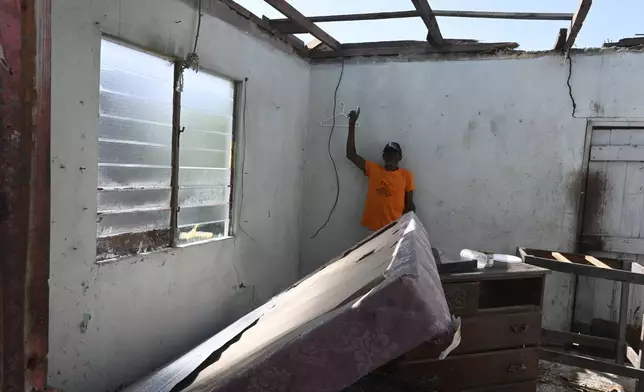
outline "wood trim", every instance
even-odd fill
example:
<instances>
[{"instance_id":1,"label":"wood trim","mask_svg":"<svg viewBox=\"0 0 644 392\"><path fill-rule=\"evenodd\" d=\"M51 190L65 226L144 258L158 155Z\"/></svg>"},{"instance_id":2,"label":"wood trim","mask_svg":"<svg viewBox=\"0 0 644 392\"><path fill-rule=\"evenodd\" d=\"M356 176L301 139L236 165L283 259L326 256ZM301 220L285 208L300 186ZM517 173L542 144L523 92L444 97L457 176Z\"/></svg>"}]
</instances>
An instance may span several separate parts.
<instances>
[{"instance_id":1,"label":"wood trim","mask_svg":"<svg viewBox=\"0 0 644 392\"><path fill-rule=\"evenodd\" d=\"M579 7L573 18L565 46L564 47L564 52L569 52L573 46L576 39L581 29L590 9L592 4L592 0L581 0Z\"/></svg>"},{"instance_id":2,"label":"wood trim","mask_svg":"<svg viewBox=\"0 0 644 392\"><path fill-rule=\"evenodd\" d=\"M581 237L583 233L584 213L586 201L586 195L588 179L588 170L590 159L590 154L593 131L596 127L597 122L593 120L587 120L586 129L581 172L581 182L579 192L579 196L577 212L577 224L575 237L576 241L574 248L574 252L581 252ZM576 294L576 284L576 280L574 289Z\"/></svg>"},{"instance_id":3,"label":"wood trim","mask_svg":"<svg viewBox=\"0 0 644 392\"><path fill-rule=\"evenodd\" d=\"M309 33L334 50L340 50L341 46L340 42L336 40L308 19L296 9L284 0L264 0L264 1L283 14L298 24Z\"/></svg>"},{"instance_id":4,"label":"wood trim","mask_svg":"<svg viewBox=\"0 0 644 392\"><path fill-rule=\"evenodd\" d=\"M618 375L626 377L639 379L644 377L644 370L634 368L620 365L608 361L572 354L570 354L554 350L546 349L543 348L539 350L539 355L540 359L552 362L564 364Z\"/></svg>"},{"instance_id":5,"label":"wood trim","mask_svg":"<svg viewBox=\"0 0 644 392\"><path fill-rule=\"evenodd\" d=\"M443 46L445 43L440 30L436 17L427 0L411 0L414 6L419 13L421 18L425 24L428 30L427 40L431 45L438 46Z\"/></svg>"},{"instance_id":6,"label":"wood trim","mask_svg":"<svg viewBox=\"0 0 644 392\"><path fill-rule=\"evenodd\" d=\"M595 250L601 251L623 253L644 254L644 238L611 237L605 236L583 235L582 238L582 242L598 243L600 248Z\"/></svg>"},{"instance_id":7,"label":"wood trim","mask_svg":"<svg viewBox=\"0 0 644 392\"><path fill-rule=\"evenodd\" d=\"M588 126L592 127L592 129L614 129L637 128L644 128L644 121L640 118L621 118L601 119L597 119L593 118L588 120Z\"/></svg>"},{"instance_id":8,"label":"wood trim","mask_svg":"<svg viewBox=\"0 0 644 392\"><path fill-rule=\"evenodd\" d=\"M500 50L509 50L518 47L518 44L514 42L501 42L497 43L483 43L456 45L438 47L425 43L416 44L408 46L371 47L368 45L374 43L348 44L342 45L342 51L318 51L314 50L310 51L310 57L316 59L363 56L390 56L439 53L473 53L492 52ZM354 45L361 45L359 47Z\"/></svg>"},{"instance_id":9,"label":"wood trim","mask_svg":"<svg viewBox=\"0 0 644 392\"><path fill-rule=\"evenodd\" d=\"M547 345L552 342L567 343L576 343L585 346L610 350L614 350L617 342L615 339L606 338L584 334L579 334L577 333L542 329L542 344Z\"/></svg>"},{"instance_id":10,"label":"wood trim","mask_svg":"<svg viewBox=\"0 0 644 392\"><path fill-rule=\"evenodd\" d=\"M641 361L640 354L633 349L632 347L627 345L626 348L626 355L628 360L631 364L632 366L636 368L640 368L640 363Z\"/></svg>"},{"instance_id":11,"label":"wood trim","mask_svg":"<svg viewBox=\"0 0 644 392\"><path fill-rule=\"evenodd\" d=\"M644 146L592 146L590 158L591 161L614 161L637 162L644 161Z\"/></svg>"},{"instance_id":12,"label":"wood trim","mask_svg":"<svg viewBox=\"0 0 644 392\"><path fill-rule=\"evenodd\" d=\"M624 360L626 356L626 334L629 300L629 293L630 285L626 282L621 282L621 287L619 311L618 338L616 345L616 363L620 365L624 365ZM624 269L630 270L631 261L624 260Z\"/></svg>"},{"instance_id":13,"label":"wood trim","mask_svg":"<svg viewBox=\"0 0 644 392\"><path fill-rule=\"evenodd\" d=\"M592 277L636 284L640 285L644 285L644 274L640 274L621 270L597 268L593 266L583 265L575 263L564 263L557 261L529 255L524 256L525 263L549 269L554 271Z\"/></svg>"},{"instance_id":14,"label":"wood trim","mask_svg":"<svg viewBox=\"0 0 644 392\"><path fill-rule=\"evenodd\" d=\"M181 127L181 86L183 75L183 62L177 61L174 64L173 97L172 137L171 164L171 189L170 212L170 225L171 239L170 243L172 247L176 247L177 243L178 229L177 225L179 208L178 204L179 180L179 155Z\"/></svg>"},{"instance_id":15,"label":"wood trim","mask_svg":"<svg viewBox=\"0 0 644 392\"><path fill-rule=\"evenodd\" d=\"M499 12L477 11L443 10L434 10L433 14L437 17L481 18L488 19L526 20L572 21L574 13L541 13L519 12ZM381 20L405 18L415 18L420 17L420 13L416 10L403 11L366 13L336 15L314 16L309 17L308 20L314 23L356 21ZM269 20L272 26L278 31L291 34L306 33L306 30L286 17L285 19L273 19ZM564 43L567 36L567 32L564 38Z\"/></svg>"},{"instance_id":16,"label":"wood trim","mask_svg":"<svg viewBox=\"0 0 644 392\"><path fill-rule=\"evenodd\" d=\"M565 257L565 256L558 252L551 252L551 255L558 261L568 263L573 263Z\"/></svg>"}]
</instances>

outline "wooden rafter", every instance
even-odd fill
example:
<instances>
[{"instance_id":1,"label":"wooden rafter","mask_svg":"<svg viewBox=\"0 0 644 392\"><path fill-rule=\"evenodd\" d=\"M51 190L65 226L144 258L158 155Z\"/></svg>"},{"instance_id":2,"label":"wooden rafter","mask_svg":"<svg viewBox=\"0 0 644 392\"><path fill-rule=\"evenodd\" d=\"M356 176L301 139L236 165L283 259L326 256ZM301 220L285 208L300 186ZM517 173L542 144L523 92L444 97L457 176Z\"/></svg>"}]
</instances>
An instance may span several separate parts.
<instances>
[{"instance_id":1,"label":"wooden rafter","mask_svg":"<svg viewBox=\"0 0 644 392\"><path fill-rule=\"evenodd\" d=\"M562 28L561 30L560 28L558 35L555 45L554 50L559 52L563 52L565 47L566 41L567 41L568 29L566 28Z\"/></svg>"},{"instance_id":2,"label":"wooden rafter","mask_svg":"<svg viewBox=\"0 0 644 392\"><path fill-rule=\"evenodd\" d=\"M311 58L316 59L320 59L337 58L343 56L347 57L366 56L387 56L410 55L433 54L441 53L445 54L454 53L482 53L513 49L519 45L515 42L480 43L460 44L447 45L440 47L432 45L426 42L400 41L393 41L389 42L371 42L348 44L344 44L341 51L327 51L311 50L309 53ZM446 44L451 44L450 40L445 40Z\"/></svg>"},{"instance_id":3,"label":"wooden rafter","mask_svg":"<svg viewBox=\"0 0 644 392\"><path fill-rule=\"evenodd\" d=\"M592 4L592 0L581 0L579 7L573 18L565 46L564 47L564 51L567 52L572 48L577 37L581 29L590 9Z\"/></svg>"},{"instance_id":4,"label":"wooden rafter","mask_svg":"<svg viewBox=\"0 0 644 392\"><path fill-rule=\"evenodd\" d=\"M574 15L573 13L540 13L518 12L497 12L475 11L434 10L434 16L439 17L483 18L492 19L529 20L571 21ZM307 18L313 23L336 22L357 21L380 20L406 18L415 18L420 17L420 13L416 10L402 11L350 14L336 15L314 16ZM274 28L283 33L290 33L295 34L307 32L290 19L269 19Z\"/></svg>"},{"instance_id":5,"label":"wooden rafter","mask_svg":"<svg viewBox=\"0 0 644 392\"><path fill-rule=\"evenodd\" d=\"M414 6L419 13L421 18L425 24L428 30L427 41L431 44L437 46L443 46L444 42L436 17L429 4L427 0L411 0Z\"/></svg>"},{"instance_id":6,"label":"wooden rafter","mask_svg":"<svg viewBox=\"0 0 644 392\"><path fill-rule=\"evenodd\" d=\"M264 1L270 5L303 28L309 33L326 45L335 50L341 50L341 44L336 40L308 19L296 9L284 0L266 0Z\"/></svg>"}]
</instances>

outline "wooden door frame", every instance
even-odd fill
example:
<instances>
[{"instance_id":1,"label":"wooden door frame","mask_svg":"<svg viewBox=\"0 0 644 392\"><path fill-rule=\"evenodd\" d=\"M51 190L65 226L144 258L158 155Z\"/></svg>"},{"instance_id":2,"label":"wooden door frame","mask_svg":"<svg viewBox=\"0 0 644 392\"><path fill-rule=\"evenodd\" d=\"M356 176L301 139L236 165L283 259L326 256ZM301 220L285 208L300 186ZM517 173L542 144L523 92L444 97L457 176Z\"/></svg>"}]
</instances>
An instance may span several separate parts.
<instances>
[{"instance_id":1,"label":"wooden door frame","mask_svg":"<svg viewBox=\"0 0 644 392\"><path fill-rule=\"evenodd\" d=\"M578 207L577 212L577 225L573 252L578 253L583 253L579 247L581 240L583 229L584 212L585 208L588 173L589 164L590 160L591 142L593 130L597 129L644 128L644 118L592 118L587 121L581 171L581 182Z\"/></svg>"}]
</instances>

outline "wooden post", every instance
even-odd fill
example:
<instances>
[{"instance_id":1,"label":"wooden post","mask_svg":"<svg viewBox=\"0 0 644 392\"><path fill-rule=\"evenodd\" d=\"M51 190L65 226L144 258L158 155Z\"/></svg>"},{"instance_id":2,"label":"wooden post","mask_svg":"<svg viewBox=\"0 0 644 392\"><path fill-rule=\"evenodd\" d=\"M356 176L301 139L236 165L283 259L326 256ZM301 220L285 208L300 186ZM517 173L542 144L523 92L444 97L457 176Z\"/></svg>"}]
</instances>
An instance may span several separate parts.
<instances>
[{"instance_id":1,"label":"wooden post","mask_svg":"<svg viewBox=\"0 0 644 392\"><path fill-rule=\"evenodd\" d=\"M621 282L621 290L619 310L619 327L616 351L616 363L619 365L624 365L626 353L626 333L628 309L629 295L630 284L626 282ZM631 262L627 260L623 260L623 269L630 272L631 268Z\"/></svg>"}]
</instances>

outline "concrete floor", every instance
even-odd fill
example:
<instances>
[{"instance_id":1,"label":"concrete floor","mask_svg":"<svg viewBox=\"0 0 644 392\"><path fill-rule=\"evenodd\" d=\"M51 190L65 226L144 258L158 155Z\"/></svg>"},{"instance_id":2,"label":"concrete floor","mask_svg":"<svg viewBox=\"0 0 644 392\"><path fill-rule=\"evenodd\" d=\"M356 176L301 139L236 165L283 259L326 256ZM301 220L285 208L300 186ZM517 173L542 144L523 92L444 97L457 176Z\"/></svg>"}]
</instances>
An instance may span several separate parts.
<instances>
[{"instance_id":1,"label":"concrete floor","mask_svg":"<svg viewBox=\"0 0 644 392\"><path fill-rule=\"evenodd\" d=\"M540 365L537 390L539 392L596 392L635 392L635 380L609 374L564 365L541 361Z\"/></svg>"}]
</instances>

